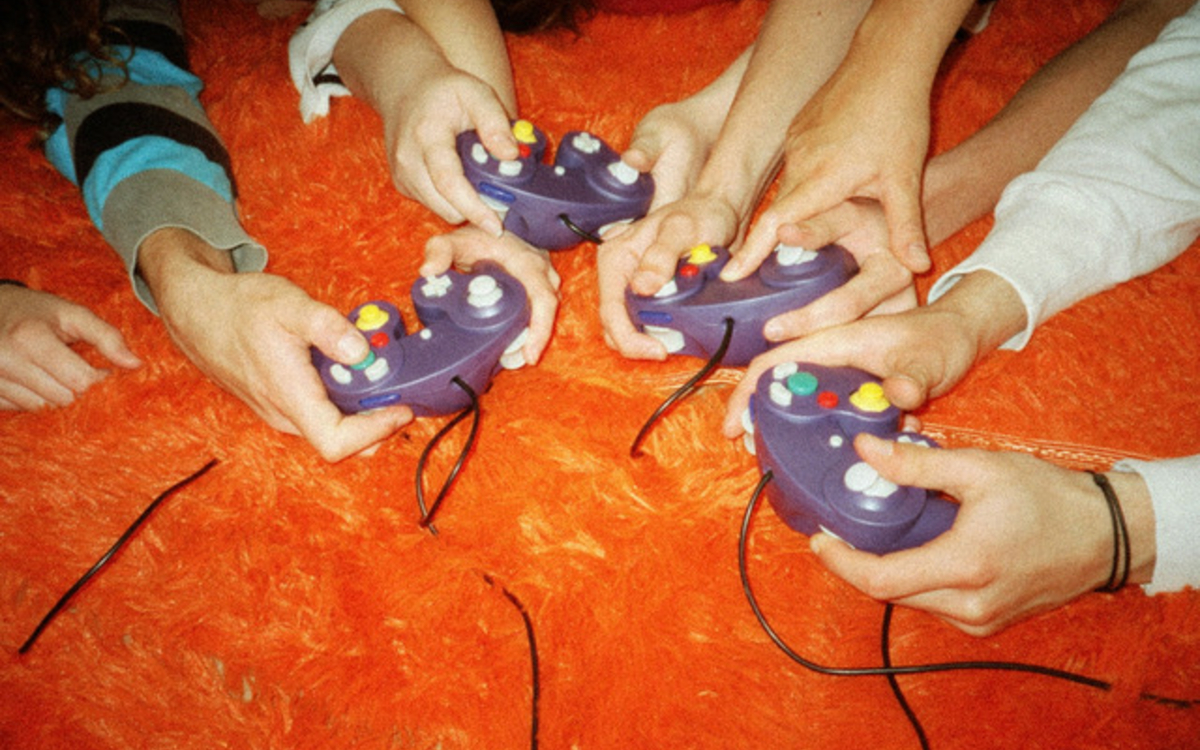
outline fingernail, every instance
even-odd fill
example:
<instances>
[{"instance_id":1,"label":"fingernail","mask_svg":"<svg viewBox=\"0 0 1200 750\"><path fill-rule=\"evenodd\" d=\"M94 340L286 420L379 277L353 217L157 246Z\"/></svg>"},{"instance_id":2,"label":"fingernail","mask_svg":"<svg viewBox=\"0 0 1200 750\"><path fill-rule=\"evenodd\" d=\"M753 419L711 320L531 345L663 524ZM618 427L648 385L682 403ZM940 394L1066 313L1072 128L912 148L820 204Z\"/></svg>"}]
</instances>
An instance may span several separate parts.
<instances>
[{"instance_id":1,"label":"fingernail","mask_svg":"<svg viewBox=\"0 0 1200 750\"><path fill-rule=\"evenodd\" d=\"M497 238L501 237L504 231L502 223L498 220L494 218L485 221L482 227L483 230Z\"/></svg>"},{"instance_id":2,"label":"fingernail","mask_svg":"<svg viewBox=\"0 0 1200 750\"><path fill-rule=\"evenodd\" d=\"M368 350L367 344L364 338L358 333L349 333L341 338L337 345L337 350L339 357L347 363L357 363L363 360L367 356Z\"/></svg>"},{"instance_id":3,"label":"fingernail","mask_svg":"<svg viewBox=\"0 0 1200 750\"><path fill-rule=\"evenodd\" d=\"M890 441L882 439L868 433L861 433L862 448L875 454L881 457L890 456L894 451L894 444Z\"/></svg>"},{"instance_id":4,"label":"fingernail","mask_svg":"<svg viewBox=\"0 0 1200 750\"><path fill-rule=\"evenodd\" d=\"M814 535L810 539L810 550L815 554L819 554L825 545L826 543L826 535L819 533Z\"/></svg>"},{"instance_id":5,"label":"fingernail","mask_svg":"<svg viewBox=\"0 0 1200 750\"><path fill-rule=\"evenodd\" d=\"M768 322L764 328L764 335L767 339L772 341L780 339L784 336L784 331L782 325L774 321Z\"/></svg>"}]
</instances>

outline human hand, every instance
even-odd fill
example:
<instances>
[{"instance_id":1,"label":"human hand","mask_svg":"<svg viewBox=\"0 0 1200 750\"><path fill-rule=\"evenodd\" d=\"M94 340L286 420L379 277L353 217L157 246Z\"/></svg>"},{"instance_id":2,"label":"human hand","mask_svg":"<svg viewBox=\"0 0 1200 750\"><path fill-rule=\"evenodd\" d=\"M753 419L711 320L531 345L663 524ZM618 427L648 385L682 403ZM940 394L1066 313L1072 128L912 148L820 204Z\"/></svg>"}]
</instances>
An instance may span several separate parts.
<instances>
[{"instance_id":1,"label":"human hand","mask_svg":"<svg viewBox=\"0 0 1200 750\"><path fill-rule=\"evenodd\" d=\"M527 364L534 364L539 360L551 337L559 300L558 291L562 281L553 266L547 251L534 247L507 231L497 238L474 227L463 227L447 234L433 237L426 243L425 260L420 269L420 274L427 277L442 274L453 265L468 271L477 261L488 260L496 262L524 286L530 302L529 335L522 351Z\"/></svg>"},{"instance_id":2,"label":"human hand","mask_svg":"<svg viewBox=\"0 0 1200 750\"><path fill-rule=\"evenodd\" d=\"M457 148L457 135L475 129L485 149L499 160L518 159L518 149L507 112L491 87L478 79L446 64L421 78L395 98L394 104L381 112L384 122L385 141L393 183L399 192L422 203L451 224L467 221L495 237L502 233L502 223L495 211L487 207L465 176Z\"/></svg>"},{"instance_id":3,"label":"human hand","mask_svg":"<svg viewBox=\"0 0 1200 750\"><path fill-rule=\"evenodd\" d=\"M107 370L93 366L71 348L72 344L82 342L93 346L108 362L125 369L140 367L141 362L128 347L120 331L97 316L85 307L69 302L52 294L9 284L0 285L0 410L36 410L42 408L68 406L77 397L109 374Z\"/></svg>"},{"instance_id":4,"label":"human hand","mask_svg":"<svg viewBox=\"0 0 1200 750\"><path fill-rule=\"evenodd\" d=\"M903 410L914 409L928 399L945 393L963 378L980 354L979 337L969 321L956 310L934 306L917 308L901 314L874 316L840 326L823 329L809 336L773 348L755 358L729 397L723 430L726 437L735 438L743 432L741 419L762 373L783 362L795 361L812 362L829 366L853 366L879 376L887 399Z\"/></svg>"},{"instance_id":5,"label":"human hand","mask_svg":"<svg viewBox=\"0 0 1200 750\"><path fill-rule=\"evenodd\" d=\"M880 556L855 550L826 534L813 535L809 544L824 566L870 597L928 611L972 636L991 635L1022 619L1056 608L1106 583L1112 567L1113 527L1102 495L1087 474L1071 471L1023 454L970 450L932 449L887 441L863 434L854 441L859 455L885 478L895 483L939 490L961 501L953 528L923 546ZM1142 572L1154 556L1153 535L1143 536L1141 510L1148 501L1144 482L1134 474L1109 474L1131 518L1131 549L1139 554L1131 566ZM1133 580L1146 578L1140 571Z\"/></svg>"},{"instance_id":6,"label":"human hand","mask_svg":"<svg viewBox=\"0 0 1200 750\"><path fill-rule=\"evenodd\" d=\"M854 197L878 201L886 215L891 253L912 272L924 272L929 266L921 215L920 188L929 139L928 93L892 82L889 76L859 70L851 56L790 124L784 148L785 164L777 195L772 205L762 213L736 258L724 269L723 278L731 281L750 274L773 249L784 226L801 222Z\"/></svg>"},{"instance_id":7,"label":"human hand","mask_svg":"<svg viewBox=\"0 0 1200 750\"><path fill-rule=\"evenodd\" d=\"M629 146L621 159L641 172L651 174L655 183L655 193L650 207L651 211L681 199L691 191L719 132L721 117L699 117L695 105L690 99L657 106L645 115L636 126Z\"/></svg>"},{"instance_id":8,"label":"human hand","mask_svg":"<svg viewBox=\"0 0 1200 750\"><path fill-rule=\"evenodd\" d=\"M165 327L180 350L211 379L247 404L260 418L279 431L304 437L327 461L337 461L380 442L413 418L408 407L392 406L347 417L330 400L311 359L311 346L345 365L357 364L367 356L370 345L344 314L315 300L283 277L261 273L233 273L226 254L215 250L185 230L170 229L158 231L142 243L138 267L153 293Z\"/></svg>"},{"instance_id":9,"label":"human hand","mask_svg":"<svg viewBox=\"0 0 1200 750\"><path fill-rule=\"evenodd\" d=\"M637 294L652 295L673 277L679 257L699 243L728 244L739 233L739 217L733 206L715 197L694 195L660 208L642 219L607 236L597 251L599 290L599 309L606 343L627 358L664 360L668 353L662 343L648 335L638 332L630 320L625 305L625 290L630 287Z\"/></svg>"},{"instance_id":10,"label":"human hand","mask_svg":"<svg viewBox=\"0 0 1200 750\"><path fill-rule=\"evenodd\" d=\"M846 323L868 315L896 313L917 307L917 297L912 272L906 268L888 251L886 222L880 205L875 201L856 199L842 203L798 225L786 225L780 229L780 240L785 244L816 249L835 242L849 251L859 265L859 272L845 284L803 307L775 317L765 323L764 334L767 340L777 342L802 337L820 329Z\"/></svg>"}]
</instances>

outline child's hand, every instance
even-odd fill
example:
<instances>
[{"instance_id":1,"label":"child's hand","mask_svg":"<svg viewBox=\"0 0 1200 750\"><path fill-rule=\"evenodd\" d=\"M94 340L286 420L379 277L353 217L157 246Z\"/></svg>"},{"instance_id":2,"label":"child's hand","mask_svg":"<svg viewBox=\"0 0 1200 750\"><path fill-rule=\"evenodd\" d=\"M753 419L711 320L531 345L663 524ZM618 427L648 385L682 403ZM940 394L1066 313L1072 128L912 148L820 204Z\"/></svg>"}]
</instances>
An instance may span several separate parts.
<instances>
[{"instance_id":1,"label":"child's hand","mask_svg":"<svg viewBox=\"0 0 1200 750\"><path fill-rule=\"evenodd\" d=\"M844 285L826 294L804 307L778 316L767 322L763 333L768 340L777 342L802 337L821 329L850 322L869 315L895 313L916 307L917 299L912 273L888 251L886 221L878 201L852 200L843 203L798 225L790 225L780 228L780 240L786 244L816 249L835 242L846 248L858 263L859 272Z\"/></svg>"},{"instance_id":2,"label":"child's hand","mask_svg":"<svg viewBox=\"0 0 1200 750\"><path fill-rule=\"evenodd\" d=\"M830 536L818 533L809 542L823 565L870 597L927 611L969 634L980 636L996 633L1012 623L1059 606L1106 583L1111 568L1113 531L1103 497L1088 475L1021 454L972 450L932 449L881 440L865 434L855 440L859 455L891 482L940 490L962 502L952 529L921 547L880 556L854 550ZM1112 473L1110 477L1126 511L1135 558L1131 562L1131 581L1144 583L1155 558L1153 523L1145 523L1149 500L1144 481L1136 474Z\"/></svg>"},{"instance_id":3,"label":"child's hand","mask_svg":"<svg viewBox=\"0 0 1200 750\"><path fill-rule=\"evenodd\" d=\"M929 268L921 213L920 190L929 137L928 97L893 85L884 75L857 75L844 64L791 123L785 145L785 166L776 200L759 218L736 259L727 266L722 276L730 281L750 274L774 248L783 226L804 221L853 197L877 200L885 213L890 236L889 249L898 260L915 273Z\"/></svg>"},{"instance_id":4,"label":"child's hand","mask_svg":"<svg viewBox=\"0 0 1200 750\"><path fill-rule=\"evenodd\" d=\"M598 250L600 313L607 344L628 358L664 360L667 351L658 340L637 331L629 319L625 306L626 287L641 295L652 295L673 277L679 257L701 242L718 245L732 241L740 231L739 218L735 209L723 200L695 195L657 209L629 227L623 227L609 234Z\"/></svg>"},{"instance_id":5,"label":"child's hand","mask_svg":"<svg viewBox=\"0 0 1200 750\"><path fill-rule=\"evenodd\" d=\"M47 293L7 284L0 286L0 410L32 410L70 405L76 397L107 376L108 371L94 367L72 349L70 345L81 341L89 344L114 365L127 369L139 367L142 363L129 349L120 332L86 308Z\"/></svg>"},{"instance_id":6,"label":"child's hand","mask_svg":"<svg viewBox=\"0 0 1200 750\"><path fill-rule=\"evenodd\" d=\"M383 112L385 141L393 183L402 194L419 201L450 223L459 224L465 220L494 236L502 234L502 222L495 212L487 207L465 176L457 151L456 138L461 133L476 129L485 148L499 160L517 159L518 151L508 114L492 89L477 78L446 65L423 78L400 96L394 107Z\"/></svg>"},{"instance_id":7,"label":"child's hand","mask_svg":"<svg viewBox=\"0 0 1200 750\"><path fill-rule=\"evenodd\" d=\"M419 271L422 276L433 276L443 273L453 266L469 271L473 264L482 260L495 261L523 285L528 296L531 309L528 340L522 350L527 364L535 364L540 358L552 334L559 299L558 292L561 281L550 260L548 252L534 247L509 232L497 237L489 235L474 227L463 227L447 234L431 238L426 245L426 258Z\"/></svg>"},{"instance_id":8,"label":"child's hand","mask_svg":"<svg viewBox=\"0 0 1200 750\"><path fill-rule=\"evenodd\" d=\"M980 354L978 334L959 312L933 307L920 307L901 314L874 316L841 326L823 329L805 338L781 345L760 355L751 362L745 375L730 396L723 428L726 437L735 438L743 432L741 420L760 375L780 363L791 361L807 361L830 366L852 366L880 376L887 399L903 410L912 410L931 398L948 391L963 378Z\"/></svg>"},{"instance_id":9,"label":"child's hand","mask_svg":"<svg viewBox=\"0 0 1200 750\"><path fill-rule=\"evenodd\" d=\"M337 461L379 443L413 418L408 407L392 406L347 417L330 401L311 359L311 346L347 366L361 362L369 353L369 345L353 324L337 310L313 299L298 286L279 276L263 273L233 273L227 257L185 230L163 229L143 241L138 267L151 289L166 328L180 350L211 379L247 404L261 419L279 431L303 436L327 461Z\"/></svg>"},{"instance_id":10,"label":"child's hand","mask_svg":"<svg viewBox=\"0 0 1200 750\"><path fill-rule=\"evenodd\" d=\"M689 100L656 106L641 119L636 127L629 147L622 156L623 160L641 172L649 172L655 181L655 192L650 209L652 211L683 198L691 189L717 137L722 120L721 116L697 117L697 103Z\"/></svg>"}]
</instances>

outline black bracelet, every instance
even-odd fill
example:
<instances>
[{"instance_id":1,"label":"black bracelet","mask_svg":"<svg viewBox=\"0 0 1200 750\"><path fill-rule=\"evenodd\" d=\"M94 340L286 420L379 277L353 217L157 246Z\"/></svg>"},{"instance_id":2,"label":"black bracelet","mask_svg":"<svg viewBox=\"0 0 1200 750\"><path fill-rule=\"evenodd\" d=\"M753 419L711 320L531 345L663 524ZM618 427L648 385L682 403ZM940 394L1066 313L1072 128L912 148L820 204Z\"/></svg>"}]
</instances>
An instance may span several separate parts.
<instances>
[{"instance_id":1,"label":"black bracelet","mask_svg":"<svg viewBox=\"0 0 1200 750\"><path fill-rule=\"evenodd\" d=\"M27 288L25 284L19 281L11 279L6 279L0 278L0 286L4 285L8 285L17 286L23 288Z\"/></svg>"},{"instance_id":2,"label":"black bracelet","mask_svg":"<svg viewBox=\"0 0 1200 750\"><path fill-rule=\"evenodd\" d=\"M1114 543L1112 566L1108 582L1097 591L1111 593L1121 590L1127 584L1130 572L1131 554L1126 521L1118 498L1107 477L1103 474L1089 471L1095 484L1100 488L1108 506L1113 527Z\"/></svg>"}]
</instances>

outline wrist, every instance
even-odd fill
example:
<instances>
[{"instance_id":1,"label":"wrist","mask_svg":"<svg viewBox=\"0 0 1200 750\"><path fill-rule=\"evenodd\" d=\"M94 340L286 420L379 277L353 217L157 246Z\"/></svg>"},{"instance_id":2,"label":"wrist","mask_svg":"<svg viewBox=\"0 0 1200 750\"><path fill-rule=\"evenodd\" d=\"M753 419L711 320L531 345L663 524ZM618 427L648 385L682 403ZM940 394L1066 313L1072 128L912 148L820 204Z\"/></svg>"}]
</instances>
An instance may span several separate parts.
<instances>
[{"instance_id":1,"label":"wrist","mask_svg":"<svg viewBox=\"0 0 1200 750\"><path fill-rule=\"evenodd\" d=\"M179 228L170 227L157 230L148 236L139 247L137 269L160 308L164 306L173 289L198 275L216 274L231 274L236 272L231 253L215 248L190 231Z\"/></svg>"},{"instance_id":2,"label":"wrist","mask_svg":"<svg viewBox=\"0 0 1200 750\"><path fill-rule=\"evenodd\" d=\"M733 147L723 132L721 137L702 168L692 193L698 196L726 204L734 211L741 225L747 222L776 172L782 158L778 149L773 153L752 152Z\"/></svg>"},{"instance_id":3,"label":"wrist","mask_svg":"<svg viewBox=\"0 0 1200 750\"><path fill-rule=\"evenodd\" d=\"M1130 558L1127 582L1135 584L1145 584L1150 582L1153 576L1157 555L1155 518L1149 490L1144 479L1138 473L1123 471L1110 471L1105 475L1119 504L1124 518Z\"/></svg>"},{"instance_id":4,"label":"wrist","mask_svg":"<svg viewBox=\"0 0 1200 750\"><path fill-rule=\"evenodd\" d=\"M999 347L1024 329L1026 322L1026 308L1016 289L1003 278L989 271L977 270L967 274L931 305L929 309L951 314L956 320L960 335L971 341L975 348L975 359Z\"/></svg>"}]
</instances>

